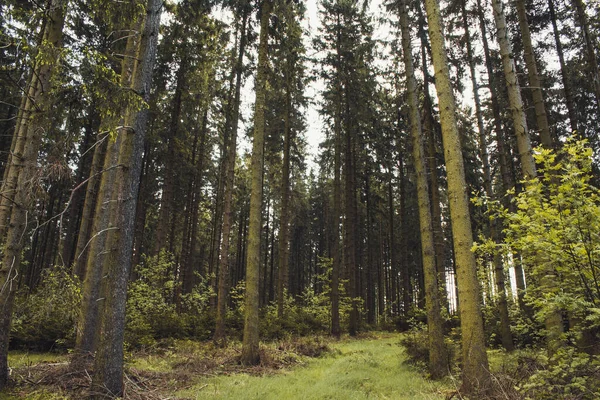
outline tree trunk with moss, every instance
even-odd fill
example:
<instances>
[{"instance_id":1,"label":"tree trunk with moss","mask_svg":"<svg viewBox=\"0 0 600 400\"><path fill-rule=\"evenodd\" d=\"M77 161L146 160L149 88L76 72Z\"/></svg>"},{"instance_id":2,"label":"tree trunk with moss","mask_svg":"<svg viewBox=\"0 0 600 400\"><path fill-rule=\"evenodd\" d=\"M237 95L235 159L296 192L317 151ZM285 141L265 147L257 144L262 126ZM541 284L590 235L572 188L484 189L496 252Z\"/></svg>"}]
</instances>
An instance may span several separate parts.
<instances>
[{"instance_id":1,"label":"tree trunk with moss","mask_svg":"<svg viewBox=\"0 0 600 400\"><path fill-rule=\"evenodd\" d=\"M263 191L262 182L264 163L265 122L266 82L268 63L268 35L269 23L272 6L272 0L263 0L261 4L260 29L258 55L258 62L255 92L256 96L254 118L253 141L251 163L251 182L250 217L248 235L246 277L245 310L244 328L241 361L243 365L256 365L260 362L259 347L259 289L260 267L261 215Z\"/></svg>"},{"instance_id":2,"label":"tree trunk with moss","mask_svg":"<svg viewBox=\"0 0 600 400\"><path fill-rule=\"evenodd\" d=\"M220 253L216 324L214 336L215 342L224 342L225 336L225 318L229 286L229 252L230 234L232 222L232 208L234 179L236 156L237 134L242 77L243 59L246 42L246 26L248 13L246 11L243 16L241 27L239 48L235 62L235 83L233 104L230 104L230 114L226 123L226 127L229 131L230 140L226 163L226 176L224 182L224 197L223 212L222 237Z\"/></svg>"},{"instance_id":3,"label":"tree trunk with moss","mask_svg":"<svg viewBox=\"0 0 600 400\"><path fill-rule=\"evenodd\" d=\"M42 134L50 124L49 118L52 94L52 78L60 58L67 1L63 0L49 0L38 56L42 54L48 62L37 64L34 68L21 115L14 132L14 151L9 160L4 180L0 189L2 200L0 207L0 237L3 241L2 246L3 251L0 269L0 391L8 381L8 346L14 299L17 286L17 279L27 229L28 213L34 207L37 193L32 192L32 181L36 179L38 167L37 162L42 142Z\"/></svg>"},{"instance_id":4,"label":"tree trunk with moss","mask_svg":"<svg viewBox=\"0 0 600 400\"><path fill-rule=\"evenodd\" d=\"M288 286L289 225L290 213L289 207L290 187L290 156L291 134L291 115L292 111L291 96L291 85L292 77L290 76L294 67L288 60L288 71L285 72L286 78L286 97L284 123L284 141L281 192L281 205L279 237L279 262L277 292L277 314L279 318L283 318L284 314L284 300L285 292Z\"/></svg>"},{"instance_id":5,"label":"tree trunk with moss","mask_svg":"<svg viewBox=\"0 0 600 400\"><path fill-rule=\"evenodd\" d=\"M448 361L444 342L443 325L441 314L438 277L436 263L431 211L430 207L429 194L426 172L422 130L418 103L417 84L414 74L407 5L404 0L400 6L400 22L402 37L402 49L407 83L409 115L413 145L413 155L416 179L419 214L422 258L425 287L428 329L429 333L429 369L432 379L438 379L448 374Z\"/></svg>"},{"instance_id":6,"label":"tree trunk with moss","mask_svg":"<svg viewBox=\"0 0 600 400\"><path fill-rule=\"evenodd\" d=\"M481 161L482 161L484 181L484 189L489 199L497 199L492 187L492 179L488 151L488 142L484 127L476 73L466 8L464 1L461 6L463 25L464 26L468 60L472 84L478 130L478 135ZM506 350L511 351L514 349L510 325L507 300L505 290L505 282L504 265L500 254L495 254L493 258L493 262L495 273L495 282L498 294L497 305L500 316L501 336L503 345ZM487 224L489 230L489 234L494 243L500 244L501 240L499 229L495 220L489 220Z\"/></svg>"},{"instance_id":7,"label":"tree trunk with moss","mask_svg":"<svg viewBox=\"0 0 600 400\"><path fill-rule=\"evenodd\" d=\"M528 21L525 0L517 0L515 3L522 37L522 41L529 81L530 89L532 94L535 110L537 126L539 130L541 142L545 148L553 148L553 142L550 131L542 89L542 83L538 71Z\"/></svg>"},{"instance_id":8,"label":"tree trunk with moss","mask_svg":"<svg viewBox=\"0 0 600 400\"><path fill-rule=\"evenodd\" d=\"M571 129L572 132L576 132L578 129L577 115L574 104L572 87L564 57L563 47L560 38L560 32L558 29L554 4L554 0L548 0L548 4L555 42L557 54L558 55L565 98Z\"/></svg>"},{"instance_id":9,"label":"tree trunk with moss","mask_svg":"<svg viewBox=\"0 0 600 400\"><path fill-rule=\"evenodd\" d=\"M448 183L448 194L454 243L454 249L457 271L457 281L459 293L459 308L461 320L463 366L462 377L462 389L465 393L474 394L486 390L490 382L490 376L485 344L479 284L477 277L477 268L474 255L471 251L473 242L466 185L460 139L457 127L455 102L450 81L447 56L444 41L439 4L436 0L425 0L435 75L435 81L439 104L443 143Z\"/></svg>"},{"instance_id":10,"label":"tree trunk with moss","mask_svg":"<svg viewBox=\"0 0 600 400\"><path fill-rule=\"evenodd\" d=\"M112 189L112 199L110 213L110 224L117 228L109 233L104 268L105 306L100 328L100 342L94 364L94 376L92 382L93 397L99 399L107 395L118 397L123 395L123 350L125 326L125 311L127 292L127 285L130 271L133 248L136 209L148 116L148 110L144 108L140 110L128 109L124 120L128 122L118 133L122 138L119 151L116 185ZM162 5L161 0L148 0L144 26L137 48L136 61L131 88L142 96L145 103L149 101L152 73L155 63Z\"/></svg>"},{"instance_id":11,"label":"tree trunk with moss","mask_svg":"<svg viewBox=\"0 0 600 400\"><path fill-rule=\"evenodd\" d=\"M514 128L522 171L525 179L530 179L536 176L536 170L528 128L524 109L513 55L507 32L506 21L503 5L501 0L492 0L493 11L502 61Z\"/></svg>"},{"instance_id":12,"label":"tree trunk with moss","mask_svg":"<svg viewBox=\"0 0 600 400\"><path fill-rule=\"evenodd\" d=\"M586 6L583 0L574 0L577 22L580 26L581 32L582 33L588 66L589 75L592 81L598 109L600 110L600 73L594 44L594 40L590 32L588 19L586 11Z\"/></svg>"},{"instance_id":13,"label":"tree trunk with moss","mask_svg":"<svg viewBox=\"0 0 600 400\"><path fill-rule=\"evenodd\" d=\"M93 193L91 187L86 200L87 205L95 203L95 210L86 209L86 219L90 218L91 228L90 233L81 232L80 238L78 242L79 255L82 259L77 266L78 270L83 264L86 269L76 272L83 273L84 277L82 295L81 312L77 326L76 339L74 354L71 360L71 369L83 369L90 360L97 348L99 337L99 329L105 296L102 290L102 282L108 239L112 231L117 230L116 226L110 224L110 212L112 204L112 191L116 184L119 152L123 135L117 132L116 136L110 135L103 140L108 141L104 156L101 148L97 148L94 162L103 162L101 169L97 172L99 181L97 194ZM120 85L125 88L130 88L132 84L137 48L140 40L137 35L130 35L127 41L121 66ZM101 125L101 129L110 131L114 125L128 126L129 121L122 120L117 123L112 118L106 118ZM142 22L139 17L133 27L136 32L142 28ZM117 115L126 115L126 108L119 110Z\"/></svg>"}]
</instances>

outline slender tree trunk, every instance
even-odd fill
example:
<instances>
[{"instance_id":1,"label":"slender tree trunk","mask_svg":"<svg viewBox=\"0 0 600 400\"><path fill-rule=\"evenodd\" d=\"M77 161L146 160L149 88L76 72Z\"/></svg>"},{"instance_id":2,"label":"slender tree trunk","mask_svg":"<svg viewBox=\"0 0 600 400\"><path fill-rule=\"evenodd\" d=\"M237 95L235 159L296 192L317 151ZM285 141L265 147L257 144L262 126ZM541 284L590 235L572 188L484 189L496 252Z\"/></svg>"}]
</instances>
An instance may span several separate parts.
<instances>
[{"instance_id":1,"label":"slender tree trunk","mask_svg":"<svg viewBox=\"0 0 600 400\"><path fill-rule=\"evenodd\" d=\"M332 213L331 240L332 273L331 282L331 335L339 339L341 333L339 307L339 288L342 256L340 245L340 228L339 230L341 211L341 134L341 80L339 68L336 72L336 98L334 122L334 179ZM341 59L340 49L341 43L341 36L338 28L336 39L336 54L338 65L340 65ZM340 17L338 13L337 18L337 27L340 23Z\"/></svg>"},{"instance_id":2,"label":"slender tree trunk","mask_svg":"<svg viewBox=\"0 0 600 400\"><path fill-rule=\"evenodd\" d=\"M500 51L502 58L504 72L507 88L513 123L517 140L517 146L523 174L525 179L530 179L536 176L536 170L529 133L522 101L519 83L517 77L516 69L510 43L508 37L505 17L502 0L492 0L493 10L497 33L497 37L500 47Z\"/></svg>"},{"instance_id":3,"label":"slender tree trunk","mask_svg":"<svg viewBox=\"0 0 600 400\"><path fill-rule=\"evenodd\" d=\"M224 199L223 212L222 237L220 253L218 293L216 323L214 338L215 342L224 342L225 336L225 317L227 305L227 298L229 287L229 256L230 234L232 222L233 194L237 139L237 132L239 116L239 111L242 77L243 59L246 43L246 27L248 14L246 11L243 16L240 35L240 43L234 69L235 73L235 92L233 102L230 106L231 108L228 124L226 122L226 128L230 128L230 140L226 163L226 176L224 182Z\"/></svg>"},{"instance_id":4,"label":"slender tree trunk","mask_svg":"<svg viewBox=\"0 0 600 400\"><path fill-rule=\"evenodd\" d=\"M245 318L241 362L245 365L255 365L260 361L259 348L259 331L258 331L260 253L262 193L263 195L262 179L264 164L265 118L266 82L268 62L268 30L271 11L273 4L271 0L262 0L261 7L258 63L256 82L256 97L254 119L254 131L251 164L251 175L250 226L249 225L246 276L245 313Z\"/></svg>"},{"instance_id":5,"label":"slender tree trunk","mask_svg":"<svg viewBox=\"0 0 600 400\"><path fill-rule=\"evenodd\" d=\"M62 246L61 258L64 265L71 268L74 262L76 241L81 220L80 219L85 202L86 186L89 182L83 184L84 180L90 176L91 164L93 158L92 143L90 143L95 136L94 132L99 128L99 116L95 110L90 110L87 123L85 127L85 135L81 147L82 154L79 159L76 179L77 185L71 194L68 224L63 238L61 238Z\"/></svg>"},{"instance_id":6,"label":"slender tree trunk","mask_svg":"<svg viewBox=\"0 0 600 400\"><path fill-rule=\"evenodd\" d=\"M462 377L463 381L462 388L465 393L474 394L486 390L490 380L480 302L479 283L477 279L477 269L474 254L470 251L473 243L467 194L464 189L466 185L460 140L455 113L456 107L449 75L448 63L442 30L442 24L439 6L437 0L425 0L431 42L436 88L438 94L444 152L448 178L448 193L457 270L458 275L459 305L461 321L463 365Z\"/></svg>"},{"instance_id":7,"label":"slender tree trunk","mask_svg":"<svg viewBox=\"0 0 600 400\"><path fill-rule=\"evenodd\" d=\"M405 0L400 4L400 23L402 35L402 48L407 84L409 113L413 146L413 155L416 177L420 227L421 246L426 299L427 317L429 336L429 370L433 379L438 379L448 374L448 360L444 340L439 293L438 275L436 265L431 212L425 162L425 157L418 100L417 85L414 72L407 5Z\"/></svg>"},{"instance_id":8,"label":"slender tree trunk","mask_svg":"<svg viewBox=\"0 0 600 400\"><path fill-rule=\"evenodd\" d=\"M94 212L97 207L97 201L99 197L99 185L107 151L107 145L110 140L107 134L101 134L99 139L95 144L90 173L86 189L85 197L76 244L73 268L73 274L77 276L82 280L85 278L86 265L88 257L92 225L94 218Z\"/></svg>"},{"instance_id":9,"label":"slender tree trunk","mask_svg":"<svg viewBox=\"0 0 600 400\"><path fill-rule=\"evenodd\" d=\"M421 42L421 55L424 80L424 125L422 128L427 137L427 157L429 161L426 165L428 172L430 187L431 208L435 255L436 266L437 270L441 305L447 309L449 309L446 285L445 254L444 234L442 226L443 221L440 192L437 155L438 127L434 117L433 104L429 93L430 81L427 66L427 36L425 28L425 20L420 7L418 8L419 18L419 34Z\"/></svg>"},{"instance_id":10,"label":"slender tree trunk","mask_svg":"<svg viewBox=\"0 0 600 400\"><path fill-rule=\"evenodd\" d=\"M135 218L141 171L141 164L148 118L148 109L138 111L128 110L126 120L131 122L132 128L123 129L118 133L123 137L119 151L119 168L117 172L117 185L113 190L113 201L110 220L118 229L109 234L108 251L104 270L107 278L105 308L101 326L101 338L94 364L94 376L92 382L93 398L103 399L108 395L118 397L123 395L123 348L125 325L125 310L128 280L131 264L133 248ZM144 28L139 43L132 85L136 93L141 93L145 102L149 101L152 73L155 62L162 4L161 0L149 0L147 4Z\"/></svg>"},{"instance_id":11,"label":"slender tree trunk","mask_svg":"<svg viewBox=\"0 0 600 400\"><path fill-rule=\"evenodd\" d=\"M279 318L283 318L284 314L284 300L285 292L288 286L289 272L288 274L289 242L289 216L290 212L289 208L290 186L290 161L291 129L291 115L292 111L291 96L292 72L294 67L288 60L288 71L285 72L286 76L286 97L284 123L284 143L281 190L281 202L279 248L279 263L278 276L277 299L277 314Z\"/></svg>"},{"instance_id":12,"label":"slender tree trunk","mask_svg":"<svg viewBox=\"0 0 600 400\"><path fill-rule=\"evenodd\" d=\"M51 103L52 77L55 65L59 62L60 50L62 43L64 22L67 5L66 0L50 0L48 6L43 32L44 56L49 57L47 62L36 65L33 71L27 99L21 117L14 133L15 151L10 157L5 179L0 189L3 201L0 205L0 236L3 240L2 264L0 266L0 391L4 388L8 380L8 353L9 337L16 286L22 251L26 234L29 210L33 208L36 196L27 187L35 177L37 169L37 161L42 141L41 133L50 125L48 121Z\"/></svg>"},{"instance_id":13,"label":"slender tree trunk","mask_svg":"<svg viewBox=\"0 0 600 400\"><path fill-rule=\"evenodd\" d=\"M560 38L560 31L558 30L555 9L553 0L548 0L549 11L552 24L555 43L561 69L561 74L565 96L566 104L572 132L577 132L578 126L577 115L574 104L572 86L569 77L564 57L563 47Z\"/></svg>"},{"instance_id":14,"label":"slender tree trunk","mask_svg":"<svg viewBox=\"0 0 600 400\"><path fill-rule=\"evenodd\" d=\"M524 56L526 63L528 74L530 88L532 94L535 110L537 125L540 132L541 143L547 148L553 148L553 142L550 131L543 94L541 78L538 72L528 21L525 0L516 0L515 4L516 6L524 51Z\"/></svg>"},{"instance_id":15,"label":"slender tree trunk","mask_svg":"<svg viewBox=\"0 0 600 400\"><path fill-rule=\"evenodd\" d=\"M108 144L104 158L104 164L100 179L95 210L93 214L91 236L83 247L83 252L88 247L86 260L82 294L82 308L78 323L74 355L71 360L71 369L80 369L90 360L98 345L102 312L105 306L105 296L102 290L105 260L111 232L119 228L111 224L110 213L112 205L112 190L117 184L117 171L119 160L119 149L122 145L123 135L119 133L115 138L107 137ZM123 60L121 66L121 85L125 88L131 87L135 65L134 63L140 38L132 34L128 39ZM134 31L139 32L143 22L139 18L133 27ZM118 113L122 116L126 115L127 111L124 107ZM130 122L122 119L118 124L124 126ZM104 121L105 126L116 121Z\"/></svg>"},{"instance_id":16,"label":"slender tree trunk","mask_svg":"<svg viewBox=\"0 0 600 400\"><path fill-rule=\"evenodd\" d=\"M169 126L168 137L166 138L168 145L164 166L165 170L163 180L162 193L155 237L154 250L154 255L158 255L160 251L168 247L167 243L173 239L168 233L171 221L175 220L174 213L174 207L176 179L176 173L178 161L177 140L182 109L183 92L187 83L187 55L184 54L181 61L178 69Z\"/></svg>"},{"instance_id":17,"label":"slender tree trunk","mask_svg":"<svg viewBox=\"0 0 600 400\"><path fill-rule=\"evenodd\" d=\"M341 209L341 137L340 120L341 116L339 110L341 100L338 95L337 104L337 109L334 130L335 139L334 150L334 184L333 193L331 237L332 276L331 285L331 315L332 321L331 332L332 336L339 338L341 333L339 307L339 285L341 265L340 232L339 228Z\"/></svg>"},{"instance_id":18,"label":"slender tree trunk","mask_svg":"<svg viewBox=\"0 0 600 400\"><path fill-rule=\"evenodd\" d=\"M393 172L391 168L388 172L389 176L388 189L388 201L389 223L389 256L390 264L389 269L390 273L390 277L393 277L397 274L396 269L397 258L396 254L395 235L395 217L393 193ZM385 291L388 295L391 306L389 311L393 316L397 315L398 303L396 285L390 282L389 289Z\"/></svg>"},{"instance_id":19,"label":"slender tree trunk","mask_svg":"<svg viewBox=\"0 0 600 400\"><path fill-rule=\"evenodd\" d=\"M586 6L583 0L574 0L573 2L575 6L578 24L579 24L582 31L584 43L588 64L589 74L593 84L597 105L600 113L600 73L596 53L596 48L594 43L594 39L590 32L588 20L586 12Z\"/></svg>"},{"instance_id":20,"label":"slender tree trunk","mask_svg":"<svg viewBox=\"0 0 600 400\"><path fill-rule=\"evenodd\" d=\"M356 204L356 193L354 143L352 135L353 130L347 125L345 135L346 143L344 156L345 160L344 179L345 186L344 187L345 196L344 201L345 209L344 232L344 253L346 268L348 275L348 280L349 294L351 301L351 306L349 320L349 335L356 336L358 332L359 315L357 299L360 294L359 289L359 271L357 265L357 240L356 236L358 228L358 220ZM349 95L346 93L346 116L349 117ZM348 84L346 82L345 89L347 93L348 90Z\"/></svg>"},{"instance_id":21,"label":"slender tree trunk","mask_svg":"<svg viewBox=\"0 0 600 400\"><path fill-rule=\"evenodd\" d=\"M479 95L478 84L475 69L475 63L473 57L469 27L465 2L462 2L462 11L463 25L465 30L467 54L473 89L475 108L477 120L480 155L483 164L484 188L486 195L491 199L497 199L492 187L491 170L487 151L488 145L487 136L485 132ZM501 335L503 345L508 352L514 349L510 327L510 323L505 288L505 282L504 265L500 254L495 254L493 258L493 262L495 273L495 281L497 289L497 305L500 315ZM496 221L488 221L489 234L491 238L496 244L500 244L501 240L500 233Z\"/></svg>"}]
</instances>

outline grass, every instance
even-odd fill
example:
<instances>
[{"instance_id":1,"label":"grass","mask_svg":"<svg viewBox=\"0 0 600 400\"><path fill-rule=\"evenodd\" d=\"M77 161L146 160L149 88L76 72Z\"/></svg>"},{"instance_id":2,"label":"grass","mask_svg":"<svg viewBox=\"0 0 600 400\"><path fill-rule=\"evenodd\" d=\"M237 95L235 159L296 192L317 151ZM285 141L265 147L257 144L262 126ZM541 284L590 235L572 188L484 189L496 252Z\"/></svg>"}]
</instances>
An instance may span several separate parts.
<instances>
[{"instance_id":1,"label":"grass","mask_svg":"<svg viewBox=\"0 0 600 400\"><path fill-rule=\"evenodd\" d=\"M51 353L33 353L21 351L12 351L9 353L8 360L9 366L12 368L20 368L43 363L55 363L66 362L68 358L67 354Z\"/></svg>"},{"instance_id":2,"label":"grass","mask_svg":"<svg viewBox=\"0 0 600 400\"><path fill-rule=\"evenodd\" d=\"M175 341L168 346L142 352L131 353L127 356L125 383L127 400L156 400L168 398L187 399L233 399L256 400L365 399L443 399L451 384L429 381L402 361L406 359L399 334L380 334L369 338L347 339L337 342L321 337L295 338L261 345L261 366L243 367L238 362L242 344L234 341L222 349L209 342ZM86 395L91 381L86 371L68 371L66 354L10 352L9 359L15 381L8 393L0 393L0 400L31 399L79 399Z\"/></svg>"},{"instance_id":3,"label":"grass","mask_svg":"<svg viewBox=\"0 0 600 400\"><path fill-rule=\"evenodd\" d=\"M247 400L290 399L341 399L345 400L372 399L444 399L442 384L429 381L404 363L403 348L399 346L399 335L389 336L364 340L346 340L333 345L337 352L331 355L309 361L303 366L274 375L262 376L253 376L245 374L226 375L202 378L191 388L177 392L175 396L196 399L243 399Z\"/></svg>"}]
</instances>

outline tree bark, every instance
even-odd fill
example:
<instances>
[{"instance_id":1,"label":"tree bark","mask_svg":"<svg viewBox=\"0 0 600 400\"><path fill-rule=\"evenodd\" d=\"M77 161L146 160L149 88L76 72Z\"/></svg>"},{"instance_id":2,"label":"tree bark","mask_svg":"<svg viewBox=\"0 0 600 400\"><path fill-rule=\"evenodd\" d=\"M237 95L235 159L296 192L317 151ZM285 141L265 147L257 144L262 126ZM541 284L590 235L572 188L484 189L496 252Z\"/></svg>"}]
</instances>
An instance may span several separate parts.
<instances>
[{"instance_id":1,"label":"tree bark","mask_svg":"<svg viewBox=\"0 0 600 400\"><path fill-rule=\"evenodd\" d=\"M600 113L600 73L598 65L594 43L594 40L590 32L585 3L581 0L574 0L574 4L576 9L577 21L579 24L582 31L588 66L589 74L593 84L595 97L596 97L597 105Z\"/></svg>"},{"instance_id":2,"label":"tree bark","mask_svg":"<svg viewBox=\"0 0 600 400\"><path fill-rule=\"evenodd\" d=\"M426 0L425 4L429 28L435 76L436 91L438 96L448 183L448 193L458 279L459 299L459 307L461 319L463 365L462 378L462 390L469 395L485 391L490 382L489 368L485 345L485 339L480 302L479 283L477 277L477 268L474 255L471 251L473 242L467 194L464 189L466 185L460 140L455 113L456 107L449 75L448 63L444 41L439 4L436 0Z\"/></svg>"},{"instance_id":3,"label":"tree bark","mask_svg":"<svg viewBox=\"0 0 600 400\"><path fill-rule=\"evenodd\" d=\"M558 55L563 85L563 89L565 94L565 99L571 128L572 132L577 132L578 128L577 115L574 104L572 87L565 62L563 48L560 38L560 32L558 29L554 4L554 0L548 0L549 11L552 24L557 54Z\"/></svg>"},{"instance_id":4,"label":"tree bark","mask_svg":"<svg viewBox=\"0 0 600 400\"><path fill-rule=\"evenodd\" d=\"M525 0L516 0L516 5L524 52L530 87L532 94L535 110L537 126L540 132L540 137L542 145L549 149L553 148L553 142L550 131L543 94L541 78L538 72L528 21Z\"/></svg>"},{"instance_id":5,"label":"tree bark","mask_svg":"<svg viewBox=\"0 0 600 400\"><path fill-rule=\"evenodd\" d=\"M108 285L106 292L105 309L101 326L101 338L94 364L94 376L92 382L93 398L102 399L108 395L118 397L123 395L123 348L125 325L125 310L128 281L132 258L137 198L139 189L142 160L148 117L148 109L128 110L125 120L131 122L130 128L121 129L118 135L123 136L119 150L119 168L117 172L117 185L113 189L113 198L110 220L118 228L109 234L108 251L104 268ZM140 93L145 103L149 101L153 68L155 63L162 5L161 0L148 0L144 26L138 48L132 86L136 93Z\"/></svg>"},{"instance_id":6,"label":"tree bark","mask_svg":"<svg viewBox=\"0 0 600 400\"><path fill-rule=\"evenodd\" d=\"M33 208L36 195L28 188L37 171L37 160L42 142L41 134L49 125L50 101L52 94L52 77L60 57L60 48L62 47L63 29L67 4L66 0L50 0L48 4L41 43L45 56L49 57L48 63L39 63L34 67L24 108L14 133L14 152L10 157L5 177L1 185L2 201L0 205L0 238L4 239L2 245L3 249L2 260L0 267L0 391L8 382L8 352L9 338L16 284L17 272L20 265L21 255L26 235L28 211Z\"/></svg>"},{"instance_id":7,"label":"tree bark","mask_svg":"<svg viewBox=\"0 0 600 400\"><path fill-rule=\"evenodd\" d=\"M260 361L259 348L259 333L258 328L260 261L261 221L261 214L263 191L262 180L264 161L265 121L266 86L268 62L268 33L270 16L273 3L269 0L262 0L261 7L258 62L255 91L256 95L254 119L254 130L251 163L251 175L250 223L248 235L247 263L246 268L245 317L241 362L245 365L256 365Z\"/></svg>"},{"instance_id":8,"label":"tree bark","mask_svg":"<svg viewBox=\"0 0 600 400\"><path fill-rule=\"evenodd\" d=\"M284 123L284 143L281 190L281 202L279 248L279 261L277 293L277 314L279 318L283 318L284 314L284 298L288 283L289 276L288 269L289 247L289 225L290 167L291 125L291 115L292 111L291 96L291 87L293 76L290 76L293 72L294 65L288 60L288 70L284 72L286 76L286 97Z\"/></svg>"},{"instance_id":9,"label":"tree bark","mask_svg":"<svg viewBox=\"0 0 600 400\"><path fill-rule=\"evenodd\" d=\"M226 163L226 176L224 182L224 199L223 212L222 237L220 253L218 291L216 325L214 336L215 342L222 342L225 337L225 318L229 284L229 252L230 234L232 222L232 209L234 178L236 155L237 135L243 64L243 59L246 43L246 28L248 13L244 12L242 19L239 50L236 58L234 70L235 72L235 92L233 102L230 106L231 108L231 114L226 122L226 126L230 131L230 140Z\"/></svg>"},{"instance_id":10,"label":"tree bark","mask_svg":"<svg viewBox=\"0 0 600 400\"><path fill-rule=\"evenodd\" d=\"M417 85L414 73L407 4L405 0L400 4L400 22L402 37L402 48L408 95L409 116L413 146L413 155L416 179L420 227L421 247L425 288L428 327L429 335L429 369L432 379L438 379L448 374L448 360L444 340L439 293L438 273L436 265L432 220L426 171L422 129L418 101Z\"/></svg>"},{"instance_id":11,"label":"tree bark","mask_svg":"<svg viewBox=\"0 0 600 400\"><path fill-rule=\"evenodd\" d=\"M472 83L476 115L477 119L480 154L483 166L484 184L484 189L489 199L497 199L492 187L492 179L488 153L487 154L488 142L484 127L477 80L475 69L475 63L473 57L469 27L465 2L463 2L462 7L463 27L464 25L468 60ZM495 281L498 293L497 306L500 314L501 336L504 348L508 351L512 351L514 348L510 327L510 323L505 288L505 282L504 265L500 254L495 254L493 258L493 262L495 273ZM488 220L489 235L495 244L500 244L501 239L497 224L495 220Z\"/></svg>"},{"instance_id":12,"label":"tree bark","mask_svg":"<svg viewBox=\"0 0 600 400\"><path fill-rule=\"evenodd\" d=\"M492 0L493 11L502 60L514 128L522 171L525 179L530 179L536 176L536 167L533 158L533 153L522 100L519 83L517 78L516 69L510 43L508 37L505 16L503 8L502 0Z\"/></svg>"}]
</instances>

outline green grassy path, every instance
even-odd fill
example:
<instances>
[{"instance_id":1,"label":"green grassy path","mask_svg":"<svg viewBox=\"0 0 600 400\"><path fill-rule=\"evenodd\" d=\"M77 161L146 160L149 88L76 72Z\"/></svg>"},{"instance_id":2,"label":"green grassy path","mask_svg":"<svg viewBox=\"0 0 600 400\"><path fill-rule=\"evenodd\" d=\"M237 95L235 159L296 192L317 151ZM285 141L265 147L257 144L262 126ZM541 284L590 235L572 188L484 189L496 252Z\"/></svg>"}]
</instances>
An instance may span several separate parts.
<instances>
[{"instance_id":1,"label":"green grassy path","mask_svg":"<svg viewBox=\"0 0 600 400\"><path fill-rule=\"evenodd\" d=\"M342 341L334 346L340 353L309 361L303 366L275 375L259 377L241 374L203 378L192 388L177 393L177 396L195 399L291 400L330 399L352 400L359 399L443 399L442 391L444 387L438 383L428 381L404 363L403 348L399 346L399 335L392 335L384 338Z\"/></svg>"}]
</instances>

